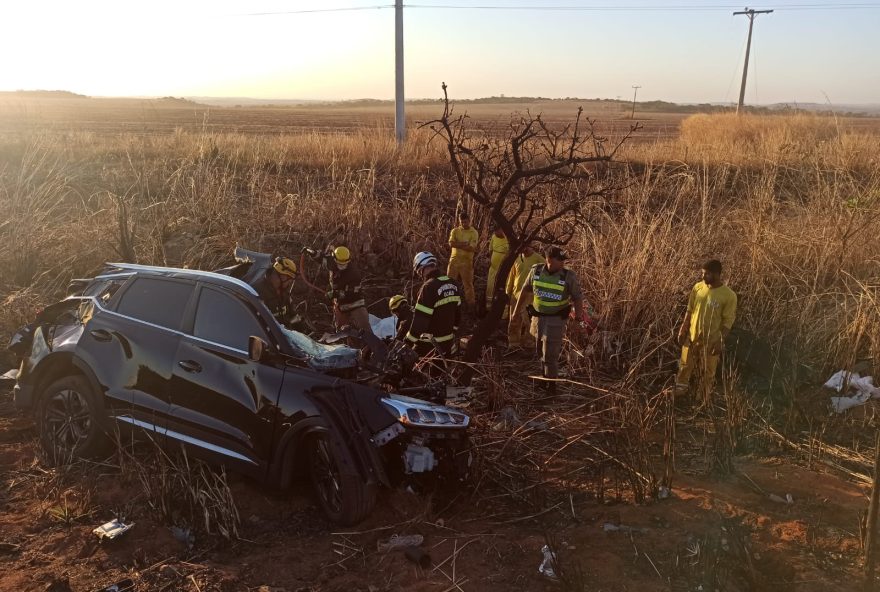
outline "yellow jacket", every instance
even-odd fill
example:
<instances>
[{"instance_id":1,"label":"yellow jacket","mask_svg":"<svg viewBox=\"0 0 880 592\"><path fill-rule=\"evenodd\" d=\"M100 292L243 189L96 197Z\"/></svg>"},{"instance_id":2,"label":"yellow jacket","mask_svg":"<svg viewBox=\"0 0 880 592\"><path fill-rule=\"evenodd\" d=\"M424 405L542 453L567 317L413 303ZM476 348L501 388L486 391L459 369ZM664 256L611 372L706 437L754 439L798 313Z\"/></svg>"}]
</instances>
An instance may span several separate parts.
<instances>
[{"instance_id":1,"label":"yellow jacket","mask_svg":"<svg viewBox=\"0 0 880 592\"><path fill-rule=\"evenodd\" d=\"M693 286L689 296L687 309L690 316L690 339L694 342L712 343L720 341L722 336L722 329L730 331L736 316L737 296L726 284L711 289L705 282L701 281Z\"/></svg>"},{"instance_id":2,"label":"yellow jacket","mask_svg":"<svg viewBox=\"0 0 880 592\"><path fill-rule=\"evenodd\" d=\"M509 240L505 237L498 237L493 233L490 237L490 267L497 270L500 266L509 251Z\"/></svg>"},{"instance_id":3,"label":"yellow jacket","mask_svg":"<svg viewBox=\"0 0 880 592\"><path fill-rule=\"evenodd\" d=\"M521 254L517 257L513 268L509 274L507 280L506 293L512 297L516 297L520 292L524 284L528 282L531 268L537 264L545 263L545 258L539 253L535 252L527 257Z\"/></svg>"},{"instance_id":4,"label":"yellow jacket","mask_svg":"<svg viewBox=\"0 0 880 592\"><path fill-rule=\"evenodd\" d=\"M472 227L468 229L459 226L450 231L449 243L467 243L476 251L479 240L479 234L476 228ZM460 261L473 261L474 252L464 250L453 247L451 253L451 259L456 259Z\"/></svg>"}]
</instances>

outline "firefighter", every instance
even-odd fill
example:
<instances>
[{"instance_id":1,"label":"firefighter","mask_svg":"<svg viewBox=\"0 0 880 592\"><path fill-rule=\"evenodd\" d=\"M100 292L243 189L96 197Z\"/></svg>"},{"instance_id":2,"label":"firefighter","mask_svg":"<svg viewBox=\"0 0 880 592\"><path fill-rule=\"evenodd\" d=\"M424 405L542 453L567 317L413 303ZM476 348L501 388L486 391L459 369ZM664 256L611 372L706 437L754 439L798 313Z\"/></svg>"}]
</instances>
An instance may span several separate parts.
<instances>
[{"instance_id":1,"label":"firefighter","mask_svg":"<svg viewBox=\"0 0 880 592\"><path fill-rule=\"evenodd\" d=\"M451 254L447 270L447 275L460 283L464 291L465 300L468 307L475 306L475 295L473 282L474 274L474 257L479 241L479 232L471 225L468 213L462 210L459 216L459 226L453 229L450 233L448 244L451 248Z\"/></svg>"},{"instance_id":2,"label":"firefighter","mask_svg":"<svg viewBox=\"0 0 880 592\"><path fill-rule=\"evenodd\" d=\"M413 313L412 323L406 335L406 339L413 344L417 352L423 356L436 348L444 357L456 351L456 335L461 317L461 298L459 286L449 277L442 274L435 256L429 252L419 252L415 257L413 263L414 271L423 281Z\"/></svg>"},{"instance_id":3,"label":"firefighter","mask_svg":"<svg viewBox=\"0 0 880 592\"><path fill-rule=\"evenodd\" d=\"M269 310L282 325L289 326L295 319L291 298L292 291L297 275L297 266L293 260L283 257L276 257L271 267L267 270L263 279L254 287L258 294Z\"/></svg>"},{"instance_id":4,"label":"firefighter","mask_svg":"<svg viewBox=\"0 0 880 592\"><path fill-rule=\"evenodd\" d=\"M529 280L532 267L544 262L543 256L534 250L531 245L526 245L517 257L513 268L508 275L506 293L509 299L511 313L508 325L508 346L512 351L525 346L529 329L529 325L525 309L515 316L512 312L516 308L517 297L523 287Z\"/></svg>"},{"instance_id":5,"label":"firefighter","mask_svg":"<svg viewBox=\"0 0 880 592\"><path fill-rule=\"evenodd\" d=\"M331 247L330 246L325 254L324 262L330 274L330 289L326 294L327 298L334 304L334 321L337 328L349 325L364 331L372 331L361 286L361 275L351 260L350 250L344 246Z\"/></svg>"},{"instance_id":6,"label":"firefighter","mask_svg":"<svg viewBox=\"0 0 880 592\"><path fill-rule=\"evenodd\" d=\"M678 374L677 374L674 394L680 396L688 392L690 380L694 367L698 367L702 373L699 397L702 404L708 403L709 396L713 390L719 358L723 350L724 343L735 321L737 304L737 294L724 283L722 276L722 263L717 260L709 260L702 267L702 280L694 285L690 293L686 313L678 333L678 340L682 348Z\"/></svg>"},{"instance_id":7,"label":"firefighter","mask_svg":"<svg viewBox=\"0 0 880 592\"><path fill-rule=\"evenodd\" d=\"M404 341L412 322L413 313L407 299L402 295L394 295L389 300L388 306L390 311L396 318L396 333L395 340Z\"/></svg>"},{"instance_id":8,"label":"firefighter","mask_svg":"<svg viewBox=\"0 0 880 592\"><path fill-rule=\"evenodd\" d=\"M495 282L499 268L507 255L509 251L509 242L504 232L501 228L497 228L490 237L489 246L490 263L488 271L486 293L486 305L487 309L491 308L494 294Z\"/></svg>"},{"instance_id":9,"label":"firefighter","mask_svg":"<svg viewBox=\"0 0 880 592\"><path fill-rule=\"evenodd\" d=\"M531 320L530 333L535 337L536 351L542 361L542 374L544 378L557 379L559 360L569 315L573 306L576 313L576 318L585 321L584 298L576 274L565 267L565 262L568 258L567 254L558 246L550 246L545 251L545 262L534 265L530 271L530 278L523 285L518 295L513 317L521 313L523 307L527 307ZM556 381L541 381L541 387L546 389L552 394L556 392ZM527 304L529 294L532 295L531 304Z\"/></svg>"}]
</instances>

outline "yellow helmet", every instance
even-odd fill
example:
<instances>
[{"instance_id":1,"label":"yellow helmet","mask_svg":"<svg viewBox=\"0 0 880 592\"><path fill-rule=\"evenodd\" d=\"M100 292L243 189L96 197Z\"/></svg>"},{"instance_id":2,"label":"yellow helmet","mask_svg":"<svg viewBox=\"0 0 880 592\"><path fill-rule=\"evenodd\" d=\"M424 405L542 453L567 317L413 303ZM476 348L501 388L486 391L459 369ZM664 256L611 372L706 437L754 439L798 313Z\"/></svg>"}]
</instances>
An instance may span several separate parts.
<instances>
[{"instance_id":1,"label":"yellow helmet","mask_svg":"<svg viewBox=\"0 0 880 592\"><path fill-rule=\"evenodd\" d=\"M393 295L389 300L388 306L391 312L395 312L401 305L408 302L406 298L402 295Z\"/></svg>"},{"instance_id":2,"label":"yellow helmet","mask_svg":"<svg viewBox=\"0 0 880 592\"><path fill-rule=\"evenodd\" d=\"M333 254L335 261L339 264L347 264L350 260L351 256L350 251L347 247L343 246L339 246L333 250Z\"/></svg>"},{"instance_id":3,"label":"yellow helmet","mask_svg":"<svg viewBox=\"0 0 880 592\"><path fill-rule=\"evenodd\" d=\"M289 258L277 257L274 262L273 269L278 273L296 279L297 269L295 262Z\"/></svg>"}]
</instances>

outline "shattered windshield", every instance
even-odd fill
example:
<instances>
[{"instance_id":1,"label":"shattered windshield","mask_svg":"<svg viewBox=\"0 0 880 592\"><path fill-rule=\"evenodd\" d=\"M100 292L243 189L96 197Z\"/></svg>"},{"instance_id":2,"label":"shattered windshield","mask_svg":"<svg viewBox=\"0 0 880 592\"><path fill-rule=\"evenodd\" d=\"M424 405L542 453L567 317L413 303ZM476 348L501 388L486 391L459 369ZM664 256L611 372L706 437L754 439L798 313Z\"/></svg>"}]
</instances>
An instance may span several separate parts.
<instances>
[{"instance_id":1,"label":"shattered windshield","mask_svg":"<svg viewBox=\"0 0 880 592\"><path fill-rule=\"evenodd\" d=\"M300 332L288 329L282 326L282 330L291 345L306 358L310 366L316 370L326 370L350 368L357 366L358 358L358 350L344 345L333 345L323 344Z\"/></svg>"}]
</instances>

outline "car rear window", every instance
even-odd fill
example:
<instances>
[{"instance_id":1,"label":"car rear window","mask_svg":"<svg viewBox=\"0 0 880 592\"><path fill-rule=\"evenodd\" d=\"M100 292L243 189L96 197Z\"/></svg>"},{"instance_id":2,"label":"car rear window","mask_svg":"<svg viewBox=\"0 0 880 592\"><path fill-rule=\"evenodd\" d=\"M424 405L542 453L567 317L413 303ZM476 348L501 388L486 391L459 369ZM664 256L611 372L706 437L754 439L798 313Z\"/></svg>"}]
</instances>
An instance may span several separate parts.
<instances>
[{"instance_id":1,"label":"car rear window","mask_svg":"<svg viewBox=\"0 0 880 592\"><path fill-rule=\"evenodd\" d=\"M240 301L232 296L210 288L203 287L200 293L193 331L195 337L247 352L249 336L257 336L265 340L266 335L254 313Z\"/></svg>"},{"instance_id":2,"label":"car rear window","mask_svg":"<svg viewBox=\"0 0 880 592\"><path fill-rule=\"evenodd\" d=\"M170 329L179 330L190 298L194 288L192 284L181 282L147 278L137 278L134 282L123 294L116 309L118 313Z\"/></svg>"}]
</instances>

